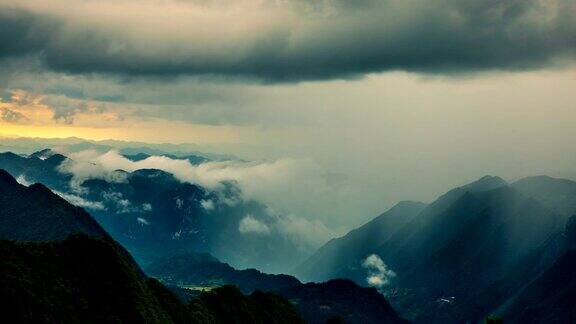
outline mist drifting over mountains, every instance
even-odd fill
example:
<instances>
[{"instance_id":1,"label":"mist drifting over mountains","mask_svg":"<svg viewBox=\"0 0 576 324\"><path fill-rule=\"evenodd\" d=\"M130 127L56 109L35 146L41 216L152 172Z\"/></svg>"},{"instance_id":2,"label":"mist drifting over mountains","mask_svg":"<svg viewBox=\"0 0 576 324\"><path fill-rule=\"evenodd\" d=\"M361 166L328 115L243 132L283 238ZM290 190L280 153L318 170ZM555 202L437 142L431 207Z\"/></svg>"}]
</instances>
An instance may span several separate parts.
<instances>
[{"instance_id":1,"label":"mist drifting over mountains","mask_svg":"<svg viewBox=\"0 0 576 324\"><path fill-rule=\"evenodd\" d=\"M105 0L0 0L0 273L0 322L33 323L357 324L420 323L576 323L576 253L576 108L576 0Z\"/></svg>"}]
</instances>

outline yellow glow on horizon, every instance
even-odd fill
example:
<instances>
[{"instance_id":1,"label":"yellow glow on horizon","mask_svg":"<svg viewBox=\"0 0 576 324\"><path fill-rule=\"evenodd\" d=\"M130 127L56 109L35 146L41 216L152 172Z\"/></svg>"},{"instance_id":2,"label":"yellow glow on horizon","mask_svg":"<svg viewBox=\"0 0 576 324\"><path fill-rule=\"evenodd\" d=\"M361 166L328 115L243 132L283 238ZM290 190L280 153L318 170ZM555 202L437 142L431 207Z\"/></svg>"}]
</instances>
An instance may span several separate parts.
<instances>
[{"instance_id":1,"label":"yellow glow on horizon","mask_svg":"<svg viewBox=\"0 0 576 324\"><path fill-rule=\"evenodd\" d=\"M179 121L174 121L156 118L145 118L134 116L122 116L121 112L124 107L115 107L116 111L101 111L97 109L88 109L84 111L75 112L72 120L60 119L55 119L55 110L41 100L42 95L31 93L21 90L12 91L11 101L7 102L0 101L0 112L7 111L17 114L22 117L12 121L0 121L0 136L7 137L61 138L76 137L91 140L105 140L109 139L153 143L235 143L253 136L252 127L225 125L205 125Z\"/></svg>"},{"instance_id":2,"label":"yellow glow on horizon","mask_svg":"<svg viewBox=\"0 0 576 324\"><path fill-rule=\"evenodd\" d=\"M118 130L112 129L98 129L82 127L60 126L48 126L26 125L4 124L0 124L0 135L6 137L26 137L49 138L58 138L77 137L92 140L102 140L122 137Z\"/></svg>"},{"instance_id":3,"label":"yellow glow on horizon","mask_svg":"<svg viewBox=\"0 0 576 324\"><path fill-rule=\"evenodd\" d=\"M218 126L198 125L180 122L152 121L139 121L111 127L93 127L78 125L60 125L56 124L42 125L17 124L0 122L0 136L7 137L65 138L74 137L97 141L111 139L115 140L136 141L152 143L188 143L192 142L199 143L235 143L245 136L249 136L250 129L227 126Z\"/></svg>"}]
</instances>

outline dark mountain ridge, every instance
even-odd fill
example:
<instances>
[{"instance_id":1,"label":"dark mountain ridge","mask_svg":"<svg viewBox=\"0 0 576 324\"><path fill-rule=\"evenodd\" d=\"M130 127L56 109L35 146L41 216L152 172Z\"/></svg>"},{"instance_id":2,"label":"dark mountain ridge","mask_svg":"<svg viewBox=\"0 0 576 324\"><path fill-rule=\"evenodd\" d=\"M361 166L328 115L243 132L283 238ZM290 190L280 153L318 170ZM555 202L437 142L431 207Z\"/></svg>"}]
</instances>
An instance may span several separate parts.
<instances>
[{"instance_id":1,"label":"dark mountain ridge","mask_svg":"<svg viewBox=\"0 0 576 324\"><path fill-rule=\"evenodd\" d=\"M287 275L274 275L266 274L254 269L237 270L207 254L194 254L188 253L160 260L152 264L146 269L147 273L172 287L176 292L183 293L178 287L188 287L192 289L206 289L229 284L234 284L247 293L260 290L275 293L290 300L308 323L325 323L328 319L336 317L347 323L407 323L400 318L383 296L373 288L361 287L349 280L335 280L320 284L303 284L295 278Z\"/></svg>"},{"instance_id":2,"label":"dark mountain ridge","mask_svg":"<svg viewBox=\"0 0 576 324\"><path fill-rule=\"evenodd\" d=\"M73 206L41 184L37 183L27 187L21 185L9 174L4 170L0 170L0 238L31 241L39 241L62 240L72 234L82 233L94 237L111 239L105 231L90 215L81 208Z\"/></svg>"},{"instance_id":3,"label":"dark mountain ridge","mask_svg":"<svg viewBox=\"0 0 576 324\"><path fill-rule=\"evenodd\" d=\"M292 276L280 274L267 274L254 269L237 270L225 263L220 262L219 260L208 254L190 253L184 253L158 260L147 266L145 270L151 276L159 279L163 282L170 285L193 285L203 287L221 286L227 284L236 285L243 293L251 293L257 290L268 291L275 291L284 288L302 284L299 280Z\"/></svg>"}]
</instances>

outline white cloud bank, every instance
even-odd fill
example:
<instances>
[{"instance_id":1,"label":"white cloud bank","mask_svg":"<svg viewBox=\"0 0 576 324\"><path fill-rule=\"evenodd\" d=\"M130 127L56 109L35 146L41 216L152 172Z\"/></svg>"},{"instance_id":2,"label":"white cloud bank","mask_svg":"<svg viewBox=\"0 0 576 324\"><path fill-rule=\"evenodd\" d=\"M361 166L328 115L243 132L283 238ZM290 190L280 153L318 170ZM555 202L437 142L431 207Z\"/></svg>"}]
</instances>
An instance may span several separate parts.
<instances>
[{"instance_id":1,"label":"white cloud bank","mask_svg":"<svg viewBox=\"0 0 576 324\"><path fill-rule=\"evenodd\" d=\"M368 274L366 280L369 285L375 287L380 288L389 284L390 280L396 276L395 272L389 269L379 256L375 254L372 254L362 261L362 267L368 270Z\"/></svg>"},{"instance_id":2,"label":"white cloud bank","mask_svg":"<svg viewBox=\"0 0 576 324\"><path fill-rule=\"evenodd\" d=\"M71 183L73 189L82 192L82 183L89 179L103 179L110 182L126 182L126 173L142 169L158 169L172 174L181 181L198 185L216 191L224 188L221 182L235 182L242 192L242 199L258 201L267 205L269 214L275 218L273 224L265 224L248 214L239 224L239 232L244 233L268 234L274 231L303 247L314 248L322 244L335 233L320 220L321 216L330 217L329 212L319 213L314 209L318 203L318 197L337 197L332 194L335 192L324 177L322 168L311 160L284 159L268 162L248 162L234 161L208 162L198 165L192 165L189 161L174 159L162 156L154 156L138 161L131 161L114 150L103 153L91 150L68 154L69 158L59 166L59 171L73 176ZM201 201L203 209L209 211L217 207L212 200Z\"/></svg>"},{"instance_id":3,"label":"white cloud bank","mask_svg":"<svg viewBox=\"0 0 576 324\"><path fill-rule=\"evenodd\" d=\"M131 172L142 169L158 169L172 174L181 181L199 185L212 190L218 190L222 188L222 182L235 182L241 190L244 199L262 202L282 213L290 213L310 219L326 216L314 209L318 203L319 197L328 196L339 199L333 195L339 191L331 186L326 179L324 170L317 164L311 160L303 159L279 159L274 161L256 162L228 161L208 162L198 165L192 165L189 161L174 159L162 156L152 156L146 159L138 161L131 161L115 151L110 151L103 153L91 150L68 154L69 158L60 165L59 170L64 173L73 175L72 183L74 188L81 190L81 184L88 179L103 179L110 182L122 182L126 180L126 175L123 171ZM210 209L214 207L208 201L203 207Z\"/></svg>"}]
</instances>

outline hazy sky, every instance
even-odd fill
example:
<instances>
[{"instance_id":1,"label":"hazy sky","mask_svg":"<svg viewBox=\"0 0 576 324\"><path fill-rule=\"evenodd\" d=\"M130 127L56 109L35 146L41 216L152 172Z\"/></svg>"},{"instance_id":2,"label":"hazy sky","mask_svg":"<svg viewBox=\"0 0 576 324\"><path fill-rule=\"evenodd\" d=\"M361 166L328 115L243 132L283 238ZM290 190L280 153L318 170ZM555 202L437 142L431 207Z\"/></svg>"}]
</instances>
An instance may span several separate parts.
<instances>
[{"instance_id":1,"label":"hazy sky","mask_svg":"<svg viewBox=\"0 0 576 324\"><path fill-rule=\"evenodd\" d=\"M510 179L533 174L576 175L576 24L574 0L325 0L321 1L297 0L103 0L0 1L0 135L44 137L76 136L92 139L122 139L149 142L192 142L206 144L206 148L253 159L289 161L291 179L278 193L286 201L278 206L309 218L319 218L337 228L361 223L402 198L428 201L444 190L490 173Z\"/></svg>"}]
</instances>

